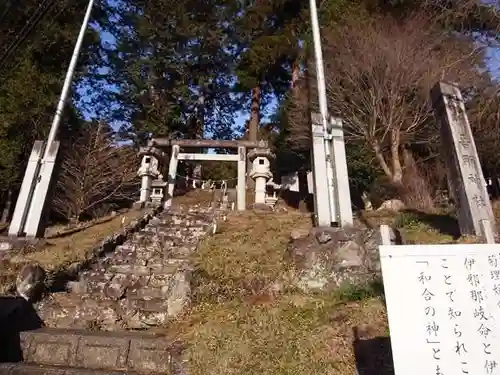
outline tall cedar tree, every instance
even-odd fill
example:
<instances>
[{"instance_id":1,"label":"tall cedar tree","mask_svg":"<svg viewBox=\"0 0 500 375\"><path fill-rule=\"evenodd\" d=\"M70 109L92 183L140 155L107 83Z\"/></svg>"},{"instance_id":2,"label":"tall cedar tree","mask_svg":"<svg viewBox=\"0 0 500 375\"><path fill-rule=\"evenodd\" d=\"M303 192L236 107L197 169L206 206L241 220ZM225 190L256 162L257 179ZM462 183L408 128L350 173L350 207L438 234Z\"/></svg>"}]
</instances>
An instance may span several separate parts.
<instances>
[{"instance_id":1,"label":"tall cedar tree","mask_svg":"<svg viewBox=\"0 0 500 375\"><path fill-rule=\"evenodd\" d=\"M305 9L309 6L307 1L277 0L279 1L266 0L262 1L253 1L247 4L241 9L239 18L236 22L237 37L236 42L239 54L236 69L237 83L235 87L236 91L242 94L242 100L250 103L250 117L246 137L250 140L257 140L260 125L261 109L273 96L280 98L284 95L289 87L293 69L296 65L299 54L299 44L304 26Z\"/></svg>"},{"instance_id":2,"label":"tall cedar tree","mask_svg":"<svg viewBox=\"0 0 500 375\"><path fill-rule=\"evenodd\" d=\"M219 0L193 0L180 2L172 0L157 0L147 1L125 0L114 5L113 21L106 29L116 37L116 45L108 46L107 51L109 72L101 77L119 89L108 93L108 99L118 104L112 118L127 123L122 129L124 136L142 142L144 137L163 136L200 137L207 133L225 138L230 137L233 123L230 93L230 72L232 57L227 45L229 21L234 11L230 2Z\"/></svg>"}]
</instances>

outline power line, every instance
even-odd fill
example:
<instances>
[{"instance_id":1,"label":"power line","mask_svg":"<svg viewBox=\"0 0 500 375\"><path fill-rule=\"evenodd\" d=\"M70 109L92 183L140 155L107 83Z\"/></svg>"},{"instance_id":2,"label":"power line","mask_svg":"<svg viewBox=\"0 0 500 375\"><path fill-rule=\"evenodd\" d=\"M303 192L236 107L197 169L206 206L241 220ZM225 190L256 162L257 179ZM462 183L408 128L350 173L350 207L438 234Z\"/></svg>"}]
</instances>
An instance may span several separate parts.
<instances>
[{"instance_id":1,"label":"power line","mask_svg":"<svg viewBox=\"0 0 500 375\"><path fill-rule=\"evenodd\" d=\"M4 19L5 17L8 13L11 7L12 3L13 2L9 0L4 10L0 15L0 24Z\"/></svg>"},{"instance_id":2,"label":"power line","mask_svg":"<svg viewBox=\"0 0 500 375\"><path fill-rule=\"evenodd\" d=\"M60 14L64 11L64 9L67 4L69 0L65 0L65 5L54 14L51 21L49 21L48 25L48 29L50 29L55 23ZM6 71L14 71L22 64L22 60L19 60L16 65L15 65Z\"/></svg>"},{"instance_id":3,"label":"power line","mask_svg":"<svg viewBox=\"0 0 500 375\"><path fill-rule=\"evenodd\" d=\"M39 6L27 22L26 24L16 38L6 50L0 58L0 68L10 56L16 49L25 39L46 13L54 3L54 0L44 0Z\"/></svg>"},{"instance_id":4,"label":"power line","mask_svg":"<svg viewBox=\"0 0 500 375\"><path fill-rule=\"evenodd\" d=\"M22 21L23 17L27 15L20 13L18 19L14 21L11 15L13 8L12 4L12 0L8 0L7 4L0 16L0 24L9 24L3 20L9 19L9 23L13 25L17 25L21 23L24 25ZM10 37L16 34L16 29L11 29L4 32L1 38L2 42L0 46L2 50L5 50L7 44L8 44Z\"/></svg>"},{"instance_id":5,"label":"power line","mask_svg":"<svg viewBox=\"0 0 500 375\"><path fill-rule=\"evenodd\" d=\"M55 3L55 0L45 0L39 6L35 12L30 18L27 23L23 28L16 38L6 50L0 58L0 68L2 68L19 46L26 38L29 34L37 25Z\"/></svg>"}]
</instances>

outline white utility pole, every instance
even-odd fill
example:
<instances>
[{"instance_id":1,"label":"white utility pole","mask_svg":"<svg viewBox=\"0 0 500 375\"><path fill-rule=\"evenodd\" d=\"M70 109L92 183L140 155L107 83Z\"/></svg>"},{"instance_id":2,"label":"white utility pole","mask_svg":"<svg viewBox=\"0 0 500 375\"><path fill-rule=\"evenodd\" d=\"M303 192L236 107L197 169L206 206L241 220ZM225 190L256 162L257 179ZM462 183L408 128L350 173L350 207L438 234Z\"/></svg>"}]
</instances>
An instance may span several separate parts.
<instances>
[{"instance_id":1,"label":"white utility pole","mask_svg":"<svg viewBox=\"0 0 500 375\"><path fill-rule=\"evenodd\" d=\"M334 192L335 191L334 180L334 175L330 148L325 141L328 136L329 120L324 69L319 22L318 18L316 0L310 0L310 6L311 22L313 37L315 57L318 97L320 116L320 124L316 119L312 119L313 153L314 199L315 203L316 225L321 226L329 226L336 221L337 211Z\"/></svg>"},{"instance_id":2,"label":"white utility pole","mask_svg":"<svg viewBox=\"0 0 500 375\"><path fill-rule=\"evenodd\" d=\"M316 221L316 226L330 226L333 222L342 227L352 225L353 221L344 140L341 120L332 118L328 112L326 86L319 24L316 1L310 0L311 23L313 36L319 108L320 114L311 113L312 131L312 162L314 182L314 198Z\"/></svg>"},{"instance_id":3,"label":"white utility pole","mask_svg":"<svg viewBox=\"0 0 500 375\"><path fill-rule=\"evenodd\" d=\"M89 0L87 8L75 46L67 72L59 100L47 140L46 142L38 141L35 142L23 180L17 201L13 217L9 230L9 235L14 236L39 237L44 235L45 227L45 223L42 217L45 211L47 195L49 191L58 151L59 147L59 143L56 139L65 106L71 86L75 69L81 49L86 30L88 26L93 6L95 0Z\"/></svg>"}]
</instances>

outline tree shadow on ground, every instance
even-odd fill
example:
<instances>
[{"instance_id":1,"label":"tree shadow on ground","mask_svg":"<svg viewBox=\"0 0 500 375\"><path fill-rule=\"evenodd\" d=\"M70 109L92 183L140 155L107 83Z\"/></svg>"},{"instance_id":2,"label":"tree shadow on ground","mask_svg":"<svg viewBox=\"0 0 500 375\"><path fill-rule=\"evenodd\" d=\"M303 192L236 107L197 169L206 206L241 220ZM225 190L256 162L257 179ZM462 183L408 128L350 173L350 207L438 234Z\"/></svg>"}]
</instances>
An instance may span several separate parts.
<instances>
[{"instance_id":1,"label":"tree shadow on ground","mask_svg":"<svg viewBox=\"0 0 500 375\"><path fill-rule=\"evenodd\" d=\"M21 342L21 332L38 329L44 326L42 319L38 315L32 304L20 297L2 296L0 300L0 363L11 362L19 362L23 360L23 356Z\"/></svg>"},{"instance_id":2,"label":"tree shadow on ground","mask_svg":"<svg viewBox=\"0 0 500 375\"><path fill-rule=\"evenodd\" d=\"M358 327L354 327L353 330L355 339L353 344L353 348L355 356L357 371L357 375L395 375L394 370L390 341L389 337L377 337L369 339L359 339Z\"/></svg>"},{"instance_id":3,"label":"tree shadow on ground","mask_svg":"<svg viewBox=\"0 0 500 375\"><path fill-rule=\"evenodd\" d=\"M438 214L428 213L412 209L408 209L403 212L413 215L413 216L419 221L435 229L441 233L446 234L451 236L455 239L457 239L461 236L459 227L458 220L450 215L446 214Z\"/></svg>"}]
</instances>

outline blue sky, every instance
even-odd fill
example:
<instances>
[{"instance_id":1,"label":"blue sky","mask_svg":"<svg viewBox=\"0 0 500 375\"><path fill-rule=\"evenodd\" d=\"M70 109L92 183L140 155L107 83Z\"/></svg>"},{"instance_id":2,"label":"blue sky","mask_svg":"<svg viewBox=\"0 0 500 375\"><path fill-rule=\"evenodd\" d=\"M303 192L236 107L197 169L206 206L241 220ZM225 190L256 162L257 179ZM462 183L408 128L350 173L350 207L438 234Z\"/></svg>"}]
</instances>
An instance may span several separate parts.
<instances>
[{"instance_id":1,"label":"blue sky","mask_svg":"<svg viewBox=\"0 0 500 375\"><path fill-rule=\"evenodd\" d=\"M500 79L500 49L496 48L489 48L487 52L488 68L491 74L496 80Z\"/></svg>"}]
</instances>

